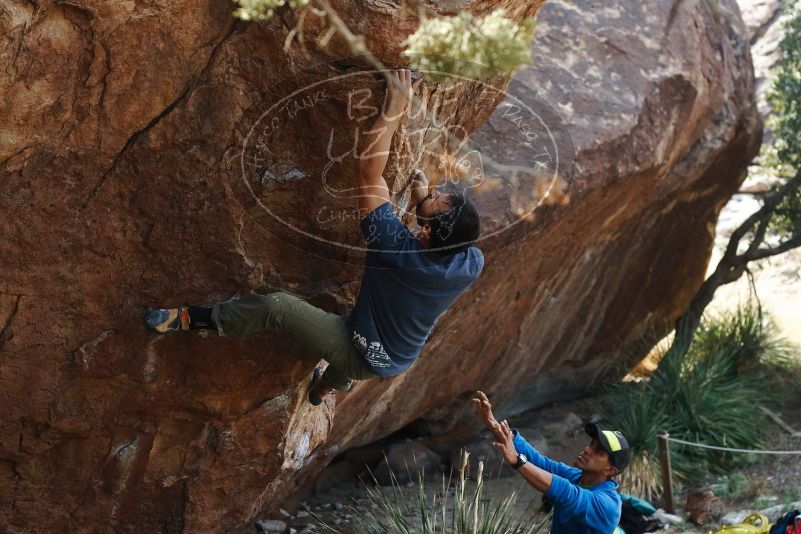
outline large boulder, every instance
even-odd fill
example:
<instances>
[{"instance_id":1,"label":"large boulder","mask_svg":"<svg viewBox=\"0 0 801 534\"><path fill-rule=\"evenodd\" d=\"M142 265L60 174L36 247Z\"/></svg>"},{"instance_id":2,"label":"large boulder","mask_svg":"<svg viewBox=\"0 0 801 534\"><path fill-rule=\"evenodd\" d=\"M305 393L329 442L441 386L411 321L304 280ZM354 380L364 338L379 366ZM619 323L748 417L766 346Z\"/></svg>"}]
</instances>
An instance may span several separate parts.
<instances>
[{"instance_id":1,"label":"large boulder","mask_svg":"<svg viewBox=\"0 0 801 534\"><path fill-rule=\"evenodd\" d=\"M574 165L565 177L567 198L553 206L541 206L511 242L491 253L479 282L444 316L412 370L392 380L362 383L339 403L330 440L338 445L366 443L421 415L432 431L444 433L474 422L469 398L476 387L488 392L501 417L587 392L588 387L609 376L620 376L671 328L702 282L714 239L714 225L720 209L746 176L748 164L758 151L762 127L756 107L748 38L735 1L686 3L669 1L643 2L616 0L595 11L591 2L548 1L538 14L534 65L519 72L507 98L472 137L473 143L494 158L509 157L510 104L528 103L543 116L556 109L556 134L567 131ZM510 198L478 196L481 209L492 220L509 217ZM566 144L558 135L552 146L564 149Z\"/></svg>"},{"instance_id":2,"label":"large boulder","mask_svg":"<svg viewBox=\"0 0 801 534\"><path fill-rule=\"evenodd\" d=\"M156 337L140 321L145 309L156 305L213 302L234 293L286 288L336 312L346 313L358 287L360 255L340 245L321 262L311 253L319 251L265 213L264 202L284 220L347 244L360 242L355 222L343 217L323 225L311 204L324 190L319 180L302 179L325 169L328 134L342 132L355 90L361 107L380 105L382 81L335 52L314 48L316 18L307 17L305 50L296 44L285 54L282 46L297 21L296 13L284 8L268 23L248 24L234 20L229 0L186 0L151 3L81 0L69 2L10 0L0 11L0 178L0 397L5 405L0 418L0 525L19 532L132 527L147 531L225 531L253 520L260 511L290 493L331 430L333 403L316 409L305 403L303 387L320 355L306 354L286 337L219 338L215 336ZM418 25L417 16L390 2L331 2L349 26L370 37L370 47L386 65L399 65L398 43ZM457 105L488 90L471 84L448 89L430 85L424 91L445 102L439 108L451 125L474 130L492 109L453 116ZM259 126L271 125L270 106L293 120L266 144ZM329 171L327 185L352 186L354 162ZM284 96L329 79L321 93L311 92L314 109L301 109L310 101ZM356 204L352 197L333 198L322 207L344 211ZM405 143L398 164L407 167L420 142ZM493 7L493 2L461 2L459 7L480 11ZM517 16L534 15L542 0L531 0ZM405 182L388 177L402 203ZM337 136L337 151L353 137Z\"/></svg>"},{"instance_id":3,"label":"large boulder","mask_svg":"<svg viewBox=\"0 0 801 534\"><path fill-rule=\"evenodd\" d=\"M242 339L210 335L155 337L141 325L142 312L153 305L213 302L239 292L288 289L333 312L347 313L359 287L361 253L349 195L355 162L329 157L347 152L358 113L380 104L381 79L364 74L364 61L346 58L336 39L320 50L311 42L322 22L309 19L306 48L282 49L297 16L287 9L265 24L234 22L228 0L158 2L42 1L9 0L0 14L0 180L0 399L0 521L9 532L118 530L220 532L246 525L305 483L338 453L395 431L421 416L443 431L472 420L462 408L471 390L481 385L497 403L499 413L510 413L579 392L642 351L642 339L666 329L701 283L718 208L740 183L759 136L748 47L733 2L552 1L541 10L534 47L535 65L519 74L518 98L550 105L563 145L572 144L574 161L555 195L510 239L484 240L488 260L482 277L439 322L416 366L398 378L359 384L353 392L315 409L304 402L304 386L318 358L285 336L265 334ZM388 66L399 65L398 44L417 25L416 14L391 1L331 2ZM466 82L447 87L425 84L422 93L452 131L474 132L496 107L503 80L488 85ZM407 204L406 177L413 164L434 165L424 150L443 141L425 142L430 116L408 117L387 175L399 211ZM517 6L516 16L536 14L543 2L474 1L436 2L436 9L485 11L502 5ZM486 229L507 224L512 198L481 194ZM475 135L486 155L501 159L506 150L491 131L504 128L504 115L497 115ZM324 89L290 96L326 80Z\"/></svg>"}]
</instances>

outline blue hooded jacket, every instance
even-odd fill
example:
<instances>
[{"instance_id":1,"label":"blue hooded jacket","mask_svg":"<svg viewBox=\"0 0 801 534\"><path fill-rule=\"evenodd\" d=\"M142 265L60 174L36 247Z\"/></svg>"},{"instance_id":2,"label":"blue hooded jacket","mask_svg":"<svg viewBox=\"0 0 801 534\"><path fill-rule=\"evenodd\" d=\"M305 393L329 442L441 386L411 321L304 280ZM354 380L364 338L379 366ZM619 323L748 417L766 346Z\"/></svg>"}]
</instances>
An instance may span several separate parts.
<instances>
[{"instance_id":1,"label":"blue hooded jacket","mask_svg":"<svg viewBox=\"0 0 801 534\"><path fill-rule=\"evenodd\" d=\"M524 454L529 462L553 475L551 486L545 494L554 505L554 514L550 534L612 534L618 526L621 514L621 499L617 491L617 483L612 480L607 480L591 487L586 488L580 485L581 470L553 460L542 455L533 447L515 430L514 445L519 454Z\"/></svg>"}]
</instances>

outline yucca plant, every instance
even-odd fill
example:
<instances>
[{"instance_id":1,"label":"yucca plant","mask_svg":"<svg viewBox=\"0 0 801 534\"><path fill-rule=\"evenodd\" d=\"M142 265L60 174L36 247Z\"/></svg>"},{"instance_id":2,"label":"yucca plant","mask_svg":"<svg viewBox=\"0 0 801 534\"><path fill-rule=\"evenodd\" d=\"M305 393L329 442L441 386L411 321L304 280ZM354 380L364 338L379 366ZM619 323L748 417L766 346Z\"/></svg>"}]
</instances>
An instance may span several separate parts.
<instances>
[{"instance_id":1,"label":"yucca plant","mask_svg":"<svg viewBox=\"0 0 801 534\"><path fill-rule=\"evenodd\" d=\"M622 430L631 448L632 457L629 465L619 478L621 491L647 499L654 499L661 492L661 484L658 474L658 459L656 455L656 433L667 426L666 410L663 400L654 394L648 383L624 382L612 389L613 405L617 408L609 413L608 418L614 427Z\"/></svg>"},{"instance_id":2,"label":"yucca plant","mask_svg":"<svg viewBox=\"0 0 801 534\"><path fill-rule=\"evenodd\" d=\"M537 519L532 502L522 515L514 511L519 497L514 493L502 498L495 495L484 496L483 462L479 463L476 480L468 481L468 453L463 451L455 479L451 474L447 478L443 475L441 485L430 498L424 473L419 473L413 496L403 490L394 473L390 473L391 486L387 489L377 485L365 484L368 506L347 505L346 510L355 517L351 532L383 534L534 534L546 531L550 517ZM337 533L348 532L340 527L324 523L319 523L324 532Z\"/></svg>"},{"instance_id":3,"label":"yucca plant","mask_svg":"<svg viewBox=\"0 0 801 534\"><path fill-rule=\"evenodd\" d=\"M731 313L705 317L688 350L667 352L661 360L657 371L647 380L639 382L624 382L613 387L610 392L608 420L625 434L632 448L632 462L621 478L622 490L651 499L660 491L660 482L656 474L657 431L664 428L674 437L690 441L733 448L758 449L763 445L767 429L771 424L757 406L777 401L779 395L770 376L771 369L786 365L790 348L778 335L770 320L756 306L747 305ZM754 459L750 455L732 454L671 444L671 454L675 473L682 479L709 472L721 472Z\"/></svg>"},{"instance_id":4,"label":"yucca plant","mask_svg":"<svg viewBox=\"0 0 801 534\"><path fill-rule=\"evenodd\" d=\"M624 493L637 496L649 501L655 501L661 494L662 485L659 473L659 460L657 456L650 451L643 449L633 455L629 465L618 479L620 486L619 490Z\"/></svg>"},{"instance_id":5,"label":"yucca plant","mask_svg":"<svg viewBox=\"0 0 801 534\"><path fill-rule=\"evenodd\" d=\"M766 385L759 374L740 374L731 371L740 356L739 351L722 344L703 354L689 353L679 372L672 374L669 380L664 380L665 374L654 378L654 388L667 403L669 418L667 428L671 435L685 440L726 447L757 449L762 447L769 423L757 407L767 399ZM677 445L671 445L676 471L686 475L697 473L722 471L752 459L741 455Z\"/></svg>"},{"instance_id":6,"label":"yucca plant","mask_svg":"<svg viewBox=\"0 0 801 534\"><path fill-rule=\"evenodd\" d=\"M695 335L691 351L699 355L708 354L721 347L731 351L729 362L733 365L732 372L740 374L751 372L763 373L766 369L764 364L784 366L790 359L793 349L781 336L774 324L758 305L752 301L729 312L719 312L714 315L705 317Z\"/></svg>"}]
</instances>

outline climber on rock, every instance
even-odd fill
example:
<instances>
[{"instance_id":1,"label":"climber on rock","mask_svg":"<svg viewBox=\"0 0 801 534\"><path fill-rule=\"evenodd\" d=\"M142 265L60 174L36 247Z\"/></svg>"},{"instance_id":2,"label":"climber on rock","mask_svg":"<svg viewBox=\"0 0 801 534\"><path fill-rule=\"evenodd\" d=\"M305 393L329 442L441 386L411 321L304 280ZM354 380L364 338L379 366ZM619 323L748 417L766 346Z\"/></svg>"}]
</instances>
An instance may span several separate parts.
<instances>
[{"instance_id":1,"label":"climber on rock","mask_svg":"<svg viewBox=\"0 0 801 534\"><path fill-rule=\"evenodd\" d=\"M405 227L392 210L387 183L383 177L392 138L421 79L413 82L410 70L400 69L389 74L383 110L363 139L357 174L360 223L367 249L362 285L355 306L350 314L344 317L324 311L295 296L281 292L230 299L209 307L195 306L150 310L145 317L145 325L159 333L203 329L218 330L219 334L245 335L271 328L287 331L311 350L322 355L329 363L328 368L314 370L308 397L312 404L319 405L325 396L335 390L349 391L353 380L394 376L408 369L416 359L438 319L481 273L484 261L482 253L474 244L480 233L479 216L474 206L463 194L429 191L428 179L422 171L414 170L411 176L411 200L420 229L414 233Z\"/></svg>"},{"instance_id":2,"label":"climber on rock","mask_svg":"<svg viewBox=\"0 0 801 534\"><path fill-rule=\"evenodd\" d=\"M586 424L585 431L592 440L577 456L574 467L555 461L542 455L515 430L511 430L506 420L499 423L495 418L488 397L481 391L477 391L472 401L476 408L478 417L492 433L496 441L493 446L500 451L505 461L518 471L529 484L546 496L553 506L553 517L550 534L608 534L613 532L620 522L622 502L617 490L618 485L612 478L617 475L629 464L630 448L625 438L620 432L604 429L595 424Z\"/></svg>"}]
</instances>

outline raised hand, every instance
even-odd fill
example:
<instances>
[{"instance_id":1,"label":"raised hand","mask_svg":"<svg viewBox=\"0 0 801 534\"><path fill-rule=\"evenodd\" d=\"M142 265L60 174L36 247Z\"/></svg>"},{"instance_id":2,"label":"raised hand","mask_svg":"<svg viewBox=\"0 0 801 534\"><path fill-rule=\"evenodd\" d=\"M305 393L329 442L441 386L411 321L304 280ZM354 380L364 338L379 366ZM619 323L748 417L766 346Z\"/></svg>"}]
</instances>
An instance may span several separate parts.
<instances>
[{"instance_id":1,"label":"raised hand","mask_svg":"<svg viewBox=\"0 0 801 534\"><path fill-rule=\"evenodd\" d=\"M414 92L422 81L422 77L413 82L410 69L399 69L395 71L387 74L387 87L384 113L387 119L392 121L399 120L408 108Z\"/></svg>"},{"instance_id":2,"label":"raised hand","mask_svg":"<svg viewBox=\"0 0 801 534\"><path fill-rule=\"evenodd\" d=\"M492 412L492 407L486 395L483 391L477 390L472 401L476 409L477 415L482 421L493 433L497 440L499 437L499 424Z\"/></svg>"},{"instance_id":3,"label":"raised hand","mask_svg":"<svg viewBox=\"0 0 801 534\"><path fill-rule=\"evenodd\" d=\"M422 202L426 197L428 195L429 183L428 179L425 173L419 169L413 169L410 187L411 204L416 206Z\"/></svg>"},{"instance_id":4,"label":"raised hand","mask_svg":"<svg viewBox=\"0 0 801 534\"><path fill-rule=\"evenodd\" d=\"M387 73L387 92L383 111L374 121L372 127L361 136L359 147L357 181L359 189L358 206L362 217L389 200L389 189L383 175L390 152L392 138L400 123L400 119L408 106L411 96L419 81L412 83L411 72L407 68Z\"/></svg>"},{"instance_id":5,"label":"raised hand","mask_svg":"<svg viewBox=\"0 0 801 534\"><path fill-rule=\"evenodd\" d=\"M493 446L500 451L505 461L510 464L514 464L517 462L518 454L513 444L514 436L506 420L505 420L500 423L499 428L500 432L496 437L497 441L493 443Z\"/></svg>"}]
</instances>

